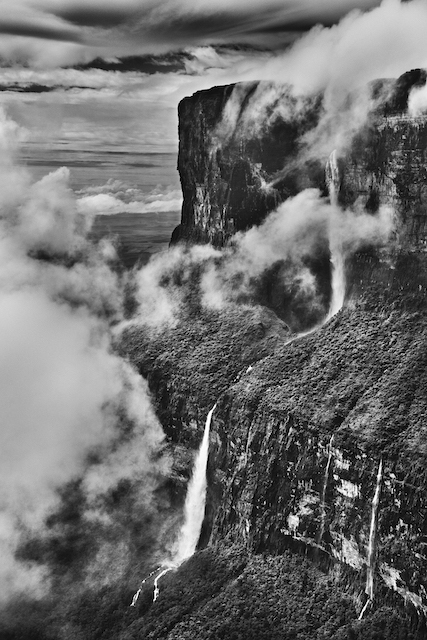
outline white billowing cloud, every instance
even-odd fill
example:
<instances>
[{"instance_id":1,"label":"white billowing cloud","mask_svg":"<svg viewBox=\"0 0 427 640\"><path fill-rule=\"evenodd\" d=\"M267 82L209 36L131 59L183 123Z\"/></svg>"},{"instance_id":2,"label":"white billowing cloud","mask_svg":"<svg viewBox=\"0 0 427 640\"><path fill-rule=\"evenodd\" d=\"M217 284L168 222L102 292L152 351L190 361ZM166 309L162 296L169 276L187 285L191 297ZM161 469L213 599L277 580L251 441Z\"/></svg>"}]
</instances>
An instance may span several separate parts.
<instances>
[{"instance_id":1,"label":"white billowing cloud","mask_svg":"<svg viewBox=\"0 0 427 640\"><path fill-rule=\"evenodd\" d=\"M29 529L40 528L46 515L57 501L56 487L86 472L86 497L98 505L103 493L125 478L145 480L145 500L149 502L154 484L151 474L165 463L153 464L152 455L161 445L163 433L152 409L146 384L128 363L112 351L113 325L123 318L123 290L125 282L109 266L115 250L105 241L95 248L85 239L91 219L79 212L68 185L68 170L60 169L33 185L25 172L14 167L12 150L18 130L2 113L0 117L1 179L9 181L9 189L0 197L0 401L3 416L0 443L0 580L7 587L2 592L1 599L27 588L42 588L43 570L24 566L13 559L21 528ZM88 454L95 449L100 455L100 462L88 465ZM126 420L126 438L121 437L120 425Z\"/></svg>"},{"instance_id":2,"label":"white billowing cloud","mask_svg":"<svg viewBox=\"0 0 427 640\"><path fill-rule=\"evenodd\" d=\"M250 299L261 277L272 267L281 263L285 266L281 271L284 291L292 289L300 297L314 306L319 304L315 278L305 264L306 259L329 247L332 252L339 252L342 260L362 246L381 245L386 243L395 226L394 213L389 207L381 207L377 215L372 216L356 207L352 210L344 211L321 196L317 189L307 189L287 200L271 213L261 225L236 234L228 247L220 251L208 245L187 248L175 247L167 253L155 256L136 274L137 296L140 307L137 322L156 329L166 323L174 324L178 319L185 296L192 287L194 291L199 290L202 305L208 308L220 309L229 304Z\"/></svg>"},{"instance_id":3,"label":"white billowing cloud","mask_svg":"<svg viewBox=\"0 0 427 640\"><path fill-rule=\"evenodd\" d=\"M235 299L242 293L249 293L253 281L278 261L288 261L294 266L291 277L294 283L305 295L311 290L312 296L316 294L314 280L303 263L304 258L315 255L322 246L339 247L345 257L364 245L376 245L386 243L394 227L393 212L387 207L383 207L375 217L357 210L351 211L344 211L322 199L317 189L308 189L282 203L277 210L271 213L262 224L234 237L231 249L226 254L220 266L211 266L207 272L206 280L202 280L204 300L208 305L218 307L220 300Z\"/></svg>"},{"instance_id":4,"label":"white billowing cloud","mask_svg":"<svg viewBox=\"0 0 427 640\"><path fill-rule=\"evenodd\" d=\"M47 474L53 484L69 479L81 467L85 450L90 446L110 439L112 425L105 425L101 407L120 392L121 384L116 369L118 363L108 352L102 338L98 341L95 337L100 328L90 315L82 311L73 313L64 305L58 305L38 290L16 290L1 294L0 300L0 351L2 355L0 367L0 396L3 409L1 483L3 488L12 487L11 496L22 483L24 491L30 483L40 488Z\"/></svg>"},{"instance_id":5,"label":"white billowing cloud","mask_svg":"<svg viewBox=\"0 0 427 640\"><path fill-rule=\"evenodd\" d=\"M147 194L142 193L132 190L114 192L114 184L108 184L103 187L98 187L86 189L86 191L99 192L80 197L77 201L78 210L84 214L109 215L125 212L132 213L148 213L180 211L182 204L182 194L181 190L171 189L161 193L158 188Z\"/></svg>"},{"instance_id":6,"label":"white billowing cloud","mask_svg":"<svg viewBox=\"0 0 427 640\"><path fill-rule=\"evenodd\" d=\"M288 117L289 98L283 85L292 87L292 118L304 107L304 101L320 92L324 92L323 111L318 126L305 136L303 152L299 159L316 158L325 160L334 148L339 153L345 152L355 133L360 130L374 104L367 83L380 78L395 78L413 68L427 66L427 50L424 26L427 22L427 4L422 0L403 2L396 0L383 0L380 6L364 13L353 11L342 19L340 23L329 28L318 26L302 37L287 51L264 60L258 65L255 59L252 67L242 66L241 80L253 81L262 79L263 83L245 106L246 122L240 122L253 129L255 122L260 127L264 126L267 119L281 115ZM223 129L233 129L233 114L239 114L241 102L238 86L229 102L230 115L225 109Z\"/></svg>"},{"instance_id":7,"label":"white billowing cloud","mask_svg":"<svg viewBox=\"0 0 427 640\"><path fill-rule=\"evenodd\" d=\"M419 87L414 87L410 93L408 101L408 110L411 116L419 116L427 113L427 85Z\"/></svg>"},{"instance_id":8,"label":"white billowing cloud","mask_svg":"<svg viewBox=\"0 0 427 640\"><path fill-rule=\"evenodd\" d=\"M21 240L30 248L34 250L45 250L55 253L74 253L83 247L86 235L91 225L91 220L76 211L72 191L68 186L69 170L64 167L52 173L47 175L30 187L27 198L17 210L16 219Z\"/></svg>"},{"instance_id":9,"label":"white billowing cloud","mask_svg":"<svg viewBox=\"0 0 427 640\"><path fill-rule=\"evenodd\" d=\"M315 27L300 39L288 50L262 63L259 67L255 63L253 68L245 69L241 79L248 80L271 80L290 84L303 93L314 93L325 89L336 98L346 91L361 87L371 80L387 77L396 77L411 68L427 66L427 49L424 36L424 27L427 17L427 6L423 0L413 0L409 2L400 2L400 0L383 0L380 6L364 13L353 11L332 27Z\"/></svg>"},{"instance_id":10,"label":"white billowing cloud","mask_svg":"<svg viewBox=\"0 0 427 640\"><path fill-rule=\"evenodd\" d=\"M136 321L159 331L166 324L175 324L183 303L183 297L186 292L186 287L190 282L194 265L199 264L209 264L210 260L221 257L221 252L210 245L196 245L188 249L183 249L179 246L171 248L167 253L161 253L153 256L147 264L137 272L135 278L137 303L139 303L139 317ZM174 285L178 278L180 283L178 287Z\"/></svg>"}]
</instances>

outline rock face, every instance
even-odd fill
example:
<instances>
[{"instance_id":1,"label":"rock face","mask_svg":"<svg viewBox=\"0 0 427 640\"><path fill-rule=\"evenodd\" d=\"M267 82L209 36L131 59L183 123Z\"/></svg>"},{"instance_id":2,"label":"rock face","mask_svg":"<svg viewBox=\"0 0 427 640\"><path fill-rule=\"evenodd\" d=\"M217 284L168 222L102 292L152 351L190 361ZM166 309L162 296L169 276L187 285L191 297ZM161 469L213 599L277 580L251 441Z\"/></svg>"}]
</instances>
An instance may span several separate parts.
<instances>
[{"instance_id":1,"label":"rock face","mask_svg":"<svg viewBox=\"0 0 427 640\"><path fill-rule=\"evenodd\" d=\"M181 224L174 231L171 241L188 240L223 246L235 232L259 223L282 201L309 186L317 187L325 194L324 161L301 159L301 151L306 135L315 130L323 113L322 96L304 100L294 98L287 87L279 88L260 82L217 87L186 98L179 104L179 130L180 142L178 163L184 198ZM392 203L400 217L400 238L403 244L417 249L427 244L427 161L425 156L427 139L427 116L410 117L407 112L408 96L411 90L425 83L426 75L423 70L414 70L393 81L374 82L371 89L372 108L365 122L347 150L339 157L341 177L340 203L345 206L353 205L358 198L367 211L375 212L381 204Z\"/></svg>"},{"instance_id":2,"label":"rock face","mask_svg":"<svg viewBox=\"0 0 427 640\"><path fill-rule=\"evenodd\" d=\"M199 242L210 242L216 246L223 246L234 233L258 223L287 196L296 194L311 183L321 183L323 179L323 168L318 162L306 167L303 171L293 168L274 185L268 185L283 168L285 161L297 157L299 139L316 124L320 107L319 98L308 101L301 107L284 86L279 94L288 117L274 118L266 129L252 107L269 87L263 83L244 83L201 91L182 101L179 106L179 148L178 165L184 198L181 224L174 231L171 241L188 240Z\"/></svg>"},{"instance_id":3,"label":"rock face","mask_svg":"<svg viewBox=\"0 0 427 640\"><path fill-rule=\"evenodd\" d=\"M214 421L210 462L211 544L225 538L246 543L252 552L282 553L286 549L303 551L326 567L344 567L356 592L363 593L369 574L373 575L374 593L381 603L387 597L386 586L398 593L421 612L427 613L426 580L427 510L425 464L427 436L425 421L427 413L425 358L427 335L425 311L394 316L392 311L359 303L357 309L342 311L340 316L309 336L298 339L257 364L222 396ZM372 517L380 462L383 468L379 484L379 501L376 516Z\"/></svg>"},{"instance_id":4,"label":"rock face","mask_svg":"<svg viewBox=\"0 0 427 640\"><path fill-rule=\"evenodd\" d=\"M427 259L427 116L411 117L407 113L408 96L413 87L425 84L426 72L417 69L394 81L378 82L370 89L381 96L345 154L339 156L340 176L339 204L348 208L357 205L374 214L382 204L392 204L399 218L393 245L380 252L367 250L354 255L348 263L348 307L330 322L309 335L283 345L249 369L221 395L212 425L208 502L203 539L215 545L226 539L245 545L252 552L281 553L285 550L303 551L327 568L334 567L358 595L359 612L366 601L410 603L420 615L427 615L427 501L426 497L427 415ZM326 193L323 161L308 161L295 165L303 135L317 126L322 110L322 98L296 105L285 88L281 93L282 111L260 127L253 106L270 87L257 83L215 88L184 100L180 106L180 149L178 162L184 194L182 221L171 241L188 240L223 246L235 232L259 223L279 202L311 185Z\"/></svg>"}]
</instances>

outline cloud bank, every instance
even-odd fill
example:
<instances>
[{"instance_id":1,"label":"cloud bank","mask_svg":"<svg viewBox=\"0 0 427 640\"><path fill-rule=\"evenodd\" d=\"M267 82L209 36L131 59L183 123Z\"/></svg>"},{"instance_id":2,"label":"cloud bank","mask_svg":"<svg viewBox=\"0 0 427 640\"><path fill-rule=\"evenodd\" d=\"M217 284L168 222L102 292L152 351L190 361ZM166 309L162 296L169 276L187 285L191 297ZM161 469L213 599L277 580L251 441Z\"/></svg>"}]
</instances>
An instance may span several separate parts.
<instances>
[{"instance_id":1,"label":"cloud bank","mask_svg":"<svg viewBox=\"0 0 427 640\"><path fill-rule=\"evenodd\" d=\"M79 54L82 60L90 54L90 50L118 55L125 52L163 51L172 48L217 42L262 42L273 40L275 31L284 39L292 40L292 33L304 31L318 23L333 24L353 8L367 9L379 3L375 0L326 0L320 5L312 0L301 0L297 3L292 0L256 0L250 3L235 0L228 2L221 0L196 2L192 0L167 0L159 4L150 0L126 0L120 3L91 0L84 2L77 0L41 0L36 4L27 0L4 0L0 22L0 33L10 37L9 54L11 58L19 53L38 65L52 66L48 56L36 45L36 40L41 40L52 53L53 47L64 56L66 51L72 58Z\"/></svg>"},{"instance_id":2,"label":"cloud bank","mask_svg":"<svg viewBox=\"0 0 427 640\"><path fill-rule=\"evenodd\" d=\"M182 195L181 190L173 189L161 190L157 188L148 193L144 193L135 188L130 187L119 180L110 180L104 185L87 188L83 191L78 193L79 196L76 203L78 210L85 216L90 218L94 215L110 215L124 212L133 213L151 213L181 211Z\"/></svg>"},{"instance_id":3,"label":"cloud bank","mask_svg":"<svg viewBox=\"0 0 427 640\"><path fill-rule=\"evenodd\" d=\"M293 198L289 198L267 217L261 225L236 234L228 247L220 251L208 245L188 248L174 247L168 253L155 256L136 275L139 316L133 323L147 325L158 331L166 324L174 325L188 306L189 295L198 298L203 309L226 309L228 305L256 302L258 285L273 267L277 270L283 297L290 294L306 306L321 312L322 306L315 276L306 260L328 250L343 262L354 252L362 247L384 245L388 240L395 226L394 213L390 207L381 207L377 215L373 216L356 207L352 210L344 211L321 196L317 189L306 189Z\"/></svg>"},{"instance_id":4,"label":"cloud bank","mask_svg":"<svg viewBox=\"0 0 427 640\"><path fill-rule=\"evenodd\" d=\"M94 247L87 239L91 219L80 212L68 184L68 170L61 168L33 185L27 173L16 166L14 156L20 130L2 112L0 118L1 182L8 187L1 191L0 204L0 400L3 415L0 450L0 556L0 582L8 587L1 594L2 598L26 589L43 589L43 569L17 562L14 558L21 532L42 530L45 517L58 503L57 487L81 476L89 512L102 516L103 495L125 479L144 486L144 501L149 504L156 477L164 461L152 462L161 447L163 434L152 408L146 384L133 368L113 351L113 328L123 317L125 280L111 268L115 258L114 249L106 240Z\"/></svg>"}]
</instances>

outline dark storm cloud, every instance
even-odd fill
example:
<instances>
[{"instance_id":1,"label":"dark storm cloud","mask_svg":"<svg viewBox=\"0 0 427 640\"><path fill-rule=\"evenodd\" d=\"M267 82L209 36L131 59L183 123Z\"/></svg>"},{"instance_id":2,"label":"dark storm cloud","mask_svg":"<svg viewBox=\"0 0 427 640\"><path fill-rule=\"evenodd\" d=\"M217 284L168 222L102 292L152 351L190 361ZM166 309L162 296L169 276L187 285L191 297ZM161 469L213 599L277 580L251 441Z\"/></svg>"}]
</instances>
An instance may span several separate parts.
<instances>
[{"instance_id":1,"label":"dark storm cloud","mask_svg":"<svg viewBox=\"0 0 427 640\"><path fill-rule=\"evenodd\" d=\"M27 55L27 63L36 66L57 66L87 62L97 56L107 58L166 52L171 49L202 45L240 42L265 47L279 47L294 41L299 33L306 31L317 24L329 26L336 23L352 9L367 10L379 5L379 0L262 0L87 0L3 0L0 16L0 34L7 36L7 42L1 43L1 48L13 59ZM33 40L47 43L43 52ZM52 46L54 41L58 43L57 47Z\"/></svg>"},{"instance_id":2,"label":"dark storm cloud","mask_svg":"<svg viewBox=\"0 0 427 640\"><path fill-rule=\"evenodd\" d=\"M73 6L69 5L55 12L56 15L74 25L85 27L111 28L116 27L130 20L134 14L130 9L122 6L101 8L88 5L81 5Z\"/></svg>"},{"instance_id":3,"label":"dark storm cloud","mask_svg":"<svg viewBox=\"0 0 427 640\"><path fill-rule=\"evenodd\" d=\"M87 63L76 65L74 68L82 70L91 69L98 69L106 71L137 72L149 74L162 73L184 72L186 68L185 63L194 58L190 53L182 51L157 55L125 56L112 60L108 60L98 57Z\"/></svg>"},{"instance_id":4,"label":"dark storm cloud","mask_svg":"<svg viewBox=\"0 0 427 640\"><path fill-rule=\"evenodd\" d=\"M72 29L67 26L63 28L23 21L2 21L0 18L0 34L8 35L21 36L48 40L52 40L77 43L82 41L81 34L76 30Z\"/></svg>"},{"instance_id":5,"label":"dark storm cloud","mask_svg":"<svg viewBox=\"0 0 427 640\"><path fill-rule=\"evenodd\" d=\"M333 0L325 1L319 9L319 3L308 0L298 2L288 1L255 2L245 3L240 0L235 0L227 3L221 0L215 0L211 3L203 2L197 4L182 0L174 5L166 3L161 11L151 7L139 10L139 20L132 25L131 32L147 38L151 41L157 38L174 43L185 41L190 44L217 40L244 39L254 34L285 34L307 31L318 24L329 26L337 23L350 9L368 9L380 4L380 0L344 0L340 2ZM136 19L138 13L134 13Z\"/></svg>"}]
</instances>

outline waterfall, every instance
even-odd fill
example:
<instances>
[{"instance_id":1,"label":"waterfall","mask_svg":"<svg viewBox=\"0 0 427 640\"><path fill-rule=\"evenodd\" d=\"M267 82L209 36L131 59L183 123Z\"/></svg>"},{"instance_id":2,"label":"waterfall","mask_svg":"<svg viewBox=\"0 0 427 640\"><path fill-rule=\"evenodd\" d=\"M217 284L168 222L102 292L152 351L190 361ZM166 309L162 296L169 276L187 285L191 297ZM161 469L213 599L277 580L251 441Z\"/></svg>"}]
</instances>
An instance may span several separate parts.
<instances>
[{"instance_id":1,"label":"waterfall","mask_svg":"<svg viewBox=\"0 0 427 640\"><path fill-rule=\"evenodd\" d=\"M327 320L330 320L343 307L345 294L345 276L344 257L342 253L341 248L336 246L330 241L332 274L331 288L332 292L329 310L327 316Z\"/></svg>"},{"instance_id":2,"label":"waterfall","mask_svg":"<svg viewBox=\"0 0 427 640\"><path fill-rule=\"evenodd\" d=\"M343 251L341 243L334 230L331 230L329 240L331 258L332 272L331 290L332 292L329 310L326 321L332 318L343 306L345 294L345 268ZM340 176L337 158L336 149L329 156L325 169L325 177L328 188L331 205L338 208L338 196L340 189Z\"/></svg>"},{"instance_id":3,"label":"waterfall","mask_svg":"<svg viewBox=\"0 0 427 640\"><path fill-rule=\"evenodd\" d=\"M332 448L334 437L334 435L332 435L329 442L328 453L328 458L325 470L324 480L323 485L320 506L320 524L318 537L318 541L319 545L321 545L324 533L326 516L326 512L325 503L327 486L329 477L329 473L332 460L333 449Z\"/></svg>"},{"instance_id":4,"label":"waterfall","mask_svg":"<svg viewBox=\"0 0 427 640\"><path fill-rule=\"evenodd\" d=\"M185 560L194 554L199 539L205 511L207 482L206 473L209 449L209 441L210 427L213 413L216 407L216 403L209 412L206 420L204 433L201 445L194 463L193 473L188 486L184 510L184 522L179 535L175 554L173 560L174 564L178 566Z\"/></svg>"},{"instance_id":5,"label":"waterfall","mask_svg":"<svg viewBox=\"0 0 427 640\"><path fill-rule=\"evenodd\" d=\"M376 534L377 516L380 496L382 477L382 459L379 464L377 476L376 487L372 503L371 519L367 563L367 578L365 592L372 601L373 598L373 572L375 556L375 544Z\"/></svg>"},{"instance_id":6,"label":"waterfall","mask_svg":"<svg viewBox=\"0 0 427 640\"><path fill-rule=\"evenodd\" d=\"M156 577L154 581L153 601L154 603L157 599L159 595L160 591L158 584L161 577L162 577L167 573L175 568L173 565L162 570Z\"/></svg>"},{"instance_id":7,"label":"waterfall","mask_svg":"<svg viewBox=\"0 0 427 640\"><path fill-rule=\"evenodd\" d=\"M155 575L155 573L159 571L163 567L158 567L149 574L142 580L139 588L135 594L134 595L131 603L130 606L135 606L141 592L143 586L146 582L150 578Z\"/></svg>"},{"instance_id":8,"label":"waterfall","mask_svg":"<svg viewBox=\"0 0 427 640\"><path fill-rule=\"evenodd\" d=\"M142 581L141 586L135 594L130 606L135 606L141 591L142 586L148 578L153 576L156 572L160 571L154 581L153 603L157 600L159 593L159 580L168 572L179 567L183 562L194 554L199 539L205 512L207 482L206 473L209 449L209 439L212 416L217 404L208 413L206 421L203 438L195 460L192 475L188 485L184 509L184 521L179 534L176 545L176 550L171 561L165 562Z\"/></svg>"},{"instance_id":9,"label":"waterfall","mask_svg":"<svg viewBox=\"0 0 427 640\"><path fill-rule=\"evenodd\" d=\"M376 482L376 487L372 503L370 529L367 562L367 571L365 592L368 597L368 599L359 616L359 620L362 619L364 613L369 603L373 601L374 595L374 570L376 546L377 517L381 490L382 476L382 460L380 460Z\"/></svg>"},{"instance_id":10,"label":"waterfall","mask_svg":"<svg viewBox=\"0 0 427 640\"><path fill-rule=\"evenodd\" d=\"M340 179L339 168L337 162L337 155L335 149L330 155L326 164L325 171L325 177L328 189L331 204L334 206L338 206L338 196L340 189Z\"/></svg>"}]
</instances>

